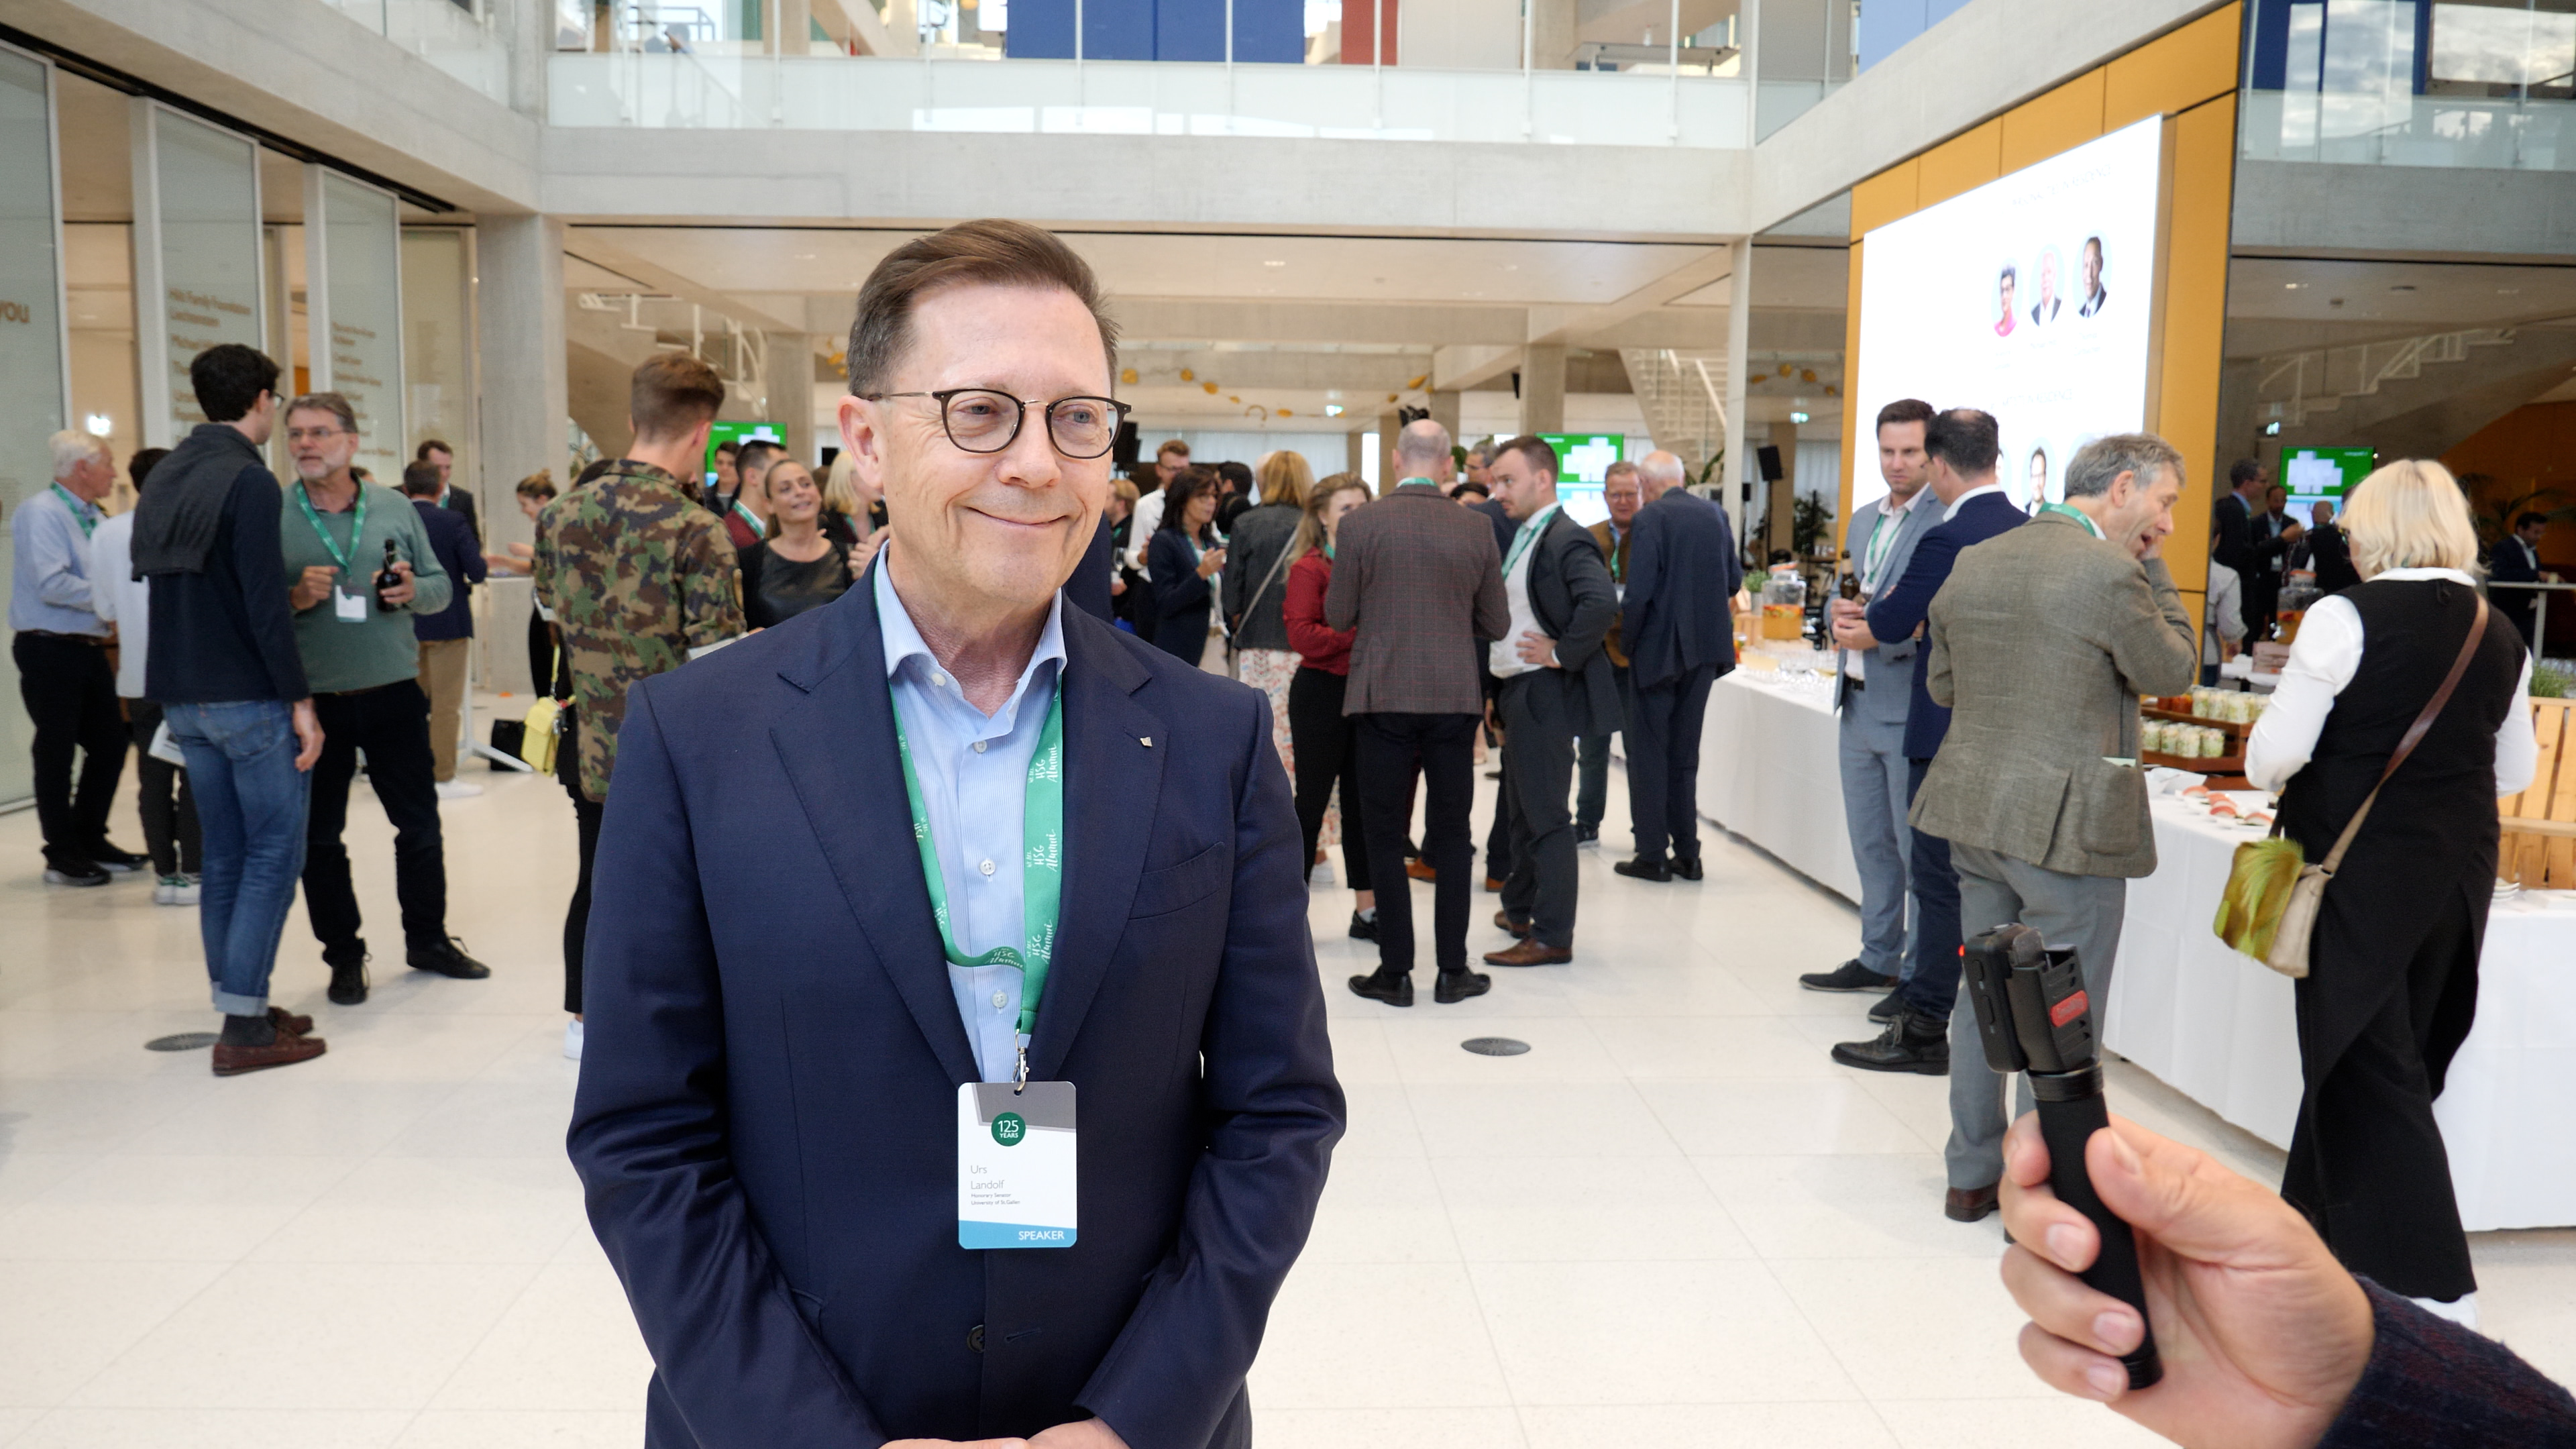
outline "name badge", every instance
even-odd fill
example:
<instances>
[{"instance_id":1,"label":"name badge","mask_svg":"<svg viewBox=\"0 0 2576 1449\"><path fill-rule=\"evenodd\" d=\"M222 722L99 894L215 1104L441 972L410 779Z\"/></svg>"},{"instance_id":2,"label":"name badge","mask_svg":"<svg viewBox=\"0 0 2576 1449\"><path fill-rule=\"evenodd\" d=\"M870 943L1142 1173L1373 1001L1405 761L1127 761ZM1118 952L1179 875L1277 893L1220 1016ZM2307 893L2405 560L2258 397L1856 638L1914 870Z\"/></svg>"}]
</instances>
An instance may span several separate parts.
<instances>
[{"instance_id":1,"label":"name badge","mask_svg":"<svg viewBox=\"0 0 2576 1449\"><path fill-rule=\"evenodd\" d=\"M958 1242L965 1249L1068 1248L1077 1240L1076 1087L1068 1081L1031 1081L1015 1093L1012 1083L963 1083L958 1089Z\"/></svg>"},{"instance_id":2,"label":"name badge","mask_svg":"<svg viewBox=\"0 0 2576 1449\"><path fill-rule=\"evenodd\" d=\"M335 586L333 592L336 620L346 623L366 623L370 617L370 600L365 594L353 593Z\"/></svg>"}]
</instances>

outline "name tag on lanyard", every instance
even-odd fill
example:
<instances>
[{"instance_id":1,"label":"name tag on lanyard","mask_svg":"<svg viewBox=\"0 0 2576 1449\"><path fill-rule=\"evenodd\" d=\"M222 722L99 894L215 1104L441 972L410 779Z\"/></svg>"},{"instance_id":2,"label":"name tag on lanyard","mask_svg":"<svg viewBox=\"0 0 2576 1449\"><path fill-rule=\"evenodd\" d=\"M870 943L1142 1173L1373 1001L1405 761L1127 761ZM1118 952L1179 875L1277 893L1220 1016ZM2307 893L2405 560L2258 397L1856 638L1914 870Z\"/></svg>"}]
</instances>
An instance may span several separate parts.
<instances>
[{"instance_id":1,"label":"name tag on lanyard","mask_svg":"<svg viewBox=\"0 0 2576 1449\"><path fill-rule=\"evenodd\" d=\"M332 589L336 621L362 624L368 622L371 614L369 597L362 593L353 593L335 584Z\"/></svg>"},{"instance_id":2,"label":"name tag on lanyard","mask_svg":"<svg viewBox=\"0 0 2576 1449\"><path fill-rule=\"evenodd\" d=\"M968 1082L958 1088L958 1243L965 1249L1067 1248L1077 1240L1077 1186L1076 1087L1068 1081L1030 1081L1023 1084Z\"/></svg>"}]
</instances>

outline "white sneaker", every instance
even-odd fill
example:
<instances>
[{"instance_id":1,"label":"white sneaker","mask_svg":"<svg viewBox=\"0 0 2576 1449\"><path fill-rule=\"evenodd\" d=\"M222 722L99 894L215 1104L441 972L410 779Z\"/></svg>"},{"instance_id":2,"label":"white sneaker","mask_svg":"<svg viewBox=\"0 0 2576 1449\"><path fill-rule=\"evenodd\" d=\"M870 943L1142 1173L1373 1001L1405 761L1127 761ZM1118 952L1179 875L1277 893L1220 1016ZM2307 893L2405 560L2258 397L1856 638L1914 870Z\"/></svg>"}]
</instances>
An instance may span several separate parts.
<instances>
[{"instance_id":1,"label":"white sneaker","mask_svg":"<svg viewBox=\"0 0 2576 1449\"><path fill-rule=\"evenodd\" d=\"M469 798L481 795L484 791L481 786L454 779L436 783L434 788L438 798L444 800Z\"/></svg>"},{"instance_id":2,"label":"white sneaker","mask_svg":"<svg viewBox=\"0 0 2576 1449\"><path fill-rule=\"evenodd\" d=\"M565 1058L577 1062L583 1058L584 1024L580 1019L573 1019L567 1023L564 1039L563 1054Z\"/></svg>"},{"instance_id":3,"label":"white sneaker","mask_svg":"<svg viewBox=\"0 0 2576 1449\"><path fill-rule=\"evenodd\" d=\"M2409 1300L2427 1312L2449 1320L2473 1331L2478 1329L2477 1294L2473 1291L2456 1300L2447 1302L2424 1298L2416 1298Z\"/></svg>"},{"instance_id":4,"label":"white sneaker","mask_svg":"<svg viewBox=\"0 0 2576 1449\"><path fill-rule=\"evenodd\" d=\"M154 893L155 904L173 906L195 906L199 904L201 887L199 877L193 874L181 874L159 877Z\"/></svg>"}]
</instances>

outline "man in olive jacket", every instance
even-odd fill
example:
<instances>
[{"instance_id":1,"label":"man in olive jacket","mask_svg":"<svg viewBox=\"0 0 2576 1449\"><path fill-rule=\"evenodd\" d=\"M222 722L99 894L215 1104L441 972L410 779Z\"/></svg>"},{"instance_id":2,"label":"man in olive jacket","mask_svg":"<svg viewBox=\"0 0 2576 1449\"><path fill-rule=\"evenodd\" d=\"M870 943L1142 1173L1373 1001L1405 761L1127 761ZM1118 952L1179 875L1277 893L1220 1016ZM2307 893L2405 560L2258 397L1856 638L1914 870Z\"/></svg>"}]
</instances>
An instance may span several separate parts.
<instances>
[{"instance_id":1,"label":"man in olive jacket","mask_svg":"<svg viewBox=\"0 0 2576 1449\"><path fill-rule=\"evenodd\" d=\"M2145 779L2138 764L2139 696L2181 693L2197 680L2197 631L2159 554L2184 477L2182 459L2162 438L2140 434L2102 438L2079 451L2066 473L2066 503L2050 505L2032 523L1967 549L1930 607L1925 662L1929 696L1955 713L1910 814L1915 828L1948 840L1960 883L1963 923L1972 934L2017 921L2080 953L2086 988L2098 1010L2108 997L2128 878L2152 874L2156 860ZM1951 1013L1950 1136L1945 1153L1951 1193L1991 1203L2002 1172L2003 1078L1985 1068L1972 1011Z\"/></svg>"}]
</instances>

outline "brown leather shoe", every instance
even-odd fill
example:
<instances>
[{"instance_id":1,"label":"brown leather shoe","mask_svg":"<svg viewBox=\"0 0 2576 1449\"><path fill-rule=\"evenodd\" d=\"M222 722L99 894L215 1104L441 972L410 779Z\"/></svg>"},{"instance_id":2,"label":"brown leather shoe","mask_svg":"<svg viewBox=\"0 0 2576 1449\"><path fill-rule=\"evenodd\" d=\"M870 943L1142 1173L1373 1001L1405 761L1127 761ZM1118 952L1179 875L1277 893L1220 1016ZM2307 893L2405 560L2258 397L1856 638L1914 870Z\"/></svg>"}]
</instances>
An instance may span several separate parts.
<instances>
[{"instance_id":1,"label":"brown leather shoe","mask_svg":"<svg viewBox=\"0 0 2576 1449\"><path fill-rule=\"evenodd\" d=\"M325 1054L326 1044L323 1038L289 1034L281 1028L271 1044L264 1046L229 1046L218 1042L213 1048L212 1071L215 1076L230 1076L303 1062Z\"/></svg>"},{"instance_id":2,"label":"brown leather shoe","mask_svg":"<svg viewBox=\"0 0 2576 1449\"><path fill-rule=\"evenodd\" d=\"M1434 883L1437 879L1437 870L1418 858L1406 862L1405 873L1410 879Z\"/></svg>"},{"instance_id":3,"label":"brown leather shoe","mask_svg":"<svg viewBox=\"0 0 2576 1449\"><path fill-rule=\"evenodd\" d=\"M1483 960L1488 964L1505 967L1529 967L1569 963L1572 959L1571 947L1549 947L1526 937L1508 949L1484 954Z\"/></svg>"},{"instance_id":4,"label":"brown leather shoe","mask_svg":"<svg viewBox=\"0 0 2576 1449\"><path fill-rule=\"evenodd\" d=\"M1989 1185L1984 1187L1967 1189L1949 1188L1945 1195L1944 1213L1951 1220L1966 1223L1977 1222L1995 1213L1999 1206L1999 1185Z\"/></svg>"},{"instance_id":5,"label":"brown leather shoe","mask_svg":"<svg viewBox=\"0 0 2576 1449\"><path fill-rule=\"evenodd\" d=\"M313 1027L313 1019L308 1015L287 1013L283 1008L272 1005L267 1010L268 1017L279 1032L299 1036L308 1035Z\"/></svg>"},{"instance_id":6,"label":"brown leather shoe","mask_svg":"<svg viewBox=\"0 0 2576 1449\"><path fill-rule=\"evenodd\" d=\"M1507 910L1498 910L1493 919L1496 927L1519 939L1527 939L1532 929L1530 921L1514 921Z\"/></svg>"}]
</instances>

